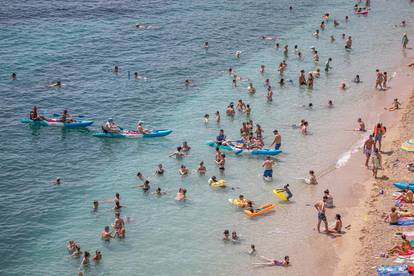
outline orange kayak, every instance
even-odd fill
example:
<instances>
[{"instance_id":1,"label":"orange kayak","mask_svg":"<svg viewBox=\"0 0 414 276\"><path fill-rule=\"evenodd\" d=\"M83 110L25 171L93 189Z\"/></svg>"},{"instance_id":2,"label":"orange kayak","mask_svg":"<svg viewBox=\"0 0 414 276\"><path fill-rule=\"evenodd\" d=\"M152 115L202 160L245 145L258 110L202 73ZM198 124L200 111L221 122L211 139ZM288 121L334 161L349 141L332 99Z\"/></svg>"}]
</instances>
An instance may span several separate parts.
<instances>
[{"instance_id":1,"label":"orange kayak","mask_svg":"<svg viewBox=\"0 0 414 276\"><path fill-rule=\"evenodd\" d=\"M249 210L244 210L244 213L249 217L255 217L261 215L270 211L276 207L276 205L271 203L267 203L259 208L254 210L254 212L252 212Z\"/></svg>"}]
</instances>

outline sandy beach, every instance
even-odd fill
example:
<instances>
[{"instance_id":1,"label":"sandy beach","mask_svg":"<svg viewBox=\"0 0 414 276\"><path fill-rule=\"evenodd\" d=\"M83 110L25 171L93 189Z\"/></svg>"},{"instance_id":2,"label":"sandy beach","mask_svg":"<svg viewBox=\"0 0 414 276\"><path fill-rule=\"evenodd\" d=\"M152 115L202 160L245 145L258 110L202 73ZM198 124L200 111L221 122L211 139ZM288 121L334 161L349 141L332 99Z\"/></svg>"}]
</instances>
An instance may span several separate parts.
<instances>
[{"instance_id":1,"label":"sandy beach","mask_svg":"<svg viewBox=\"0 0 414 276\"><path fill-rule=\"evenodd\" d=\"M412 162L413 155L400 149L401 144L408 139L412 138L412 134L414 115L414 82L412 71L405 66L400 68L400 77L394 81L392 92L400 94L405 103L402 109L394 112L385 111L379 116L387 125L387 133L383 143L383 170L379 171L377 180L373 178L370 171L363 168L363 157L353 158L354 170L359 171L365 170L369 180L363 181L364 177L357 176L352 189L357 199L357 203L349 205L347 210L348 218L347 223L352 224L352 229L340 240L334 241L334 246L338 256L338 264L333 275L376 275L376 267L380 265L395 265L394 258L385 258L379 257L381 253L385 252L400 241L400 236L395 237L395 232L410 231L413 227L401 227L391 226L384 221L384 216L389 213L390 209L394 204L393 194L397 189L391 184L397 181L412 181L412 173L407 170L406 165ZM385 194L379 194L382 189ZM409 211L413 208L408 206Z\"/></svg>"}]
</instances>

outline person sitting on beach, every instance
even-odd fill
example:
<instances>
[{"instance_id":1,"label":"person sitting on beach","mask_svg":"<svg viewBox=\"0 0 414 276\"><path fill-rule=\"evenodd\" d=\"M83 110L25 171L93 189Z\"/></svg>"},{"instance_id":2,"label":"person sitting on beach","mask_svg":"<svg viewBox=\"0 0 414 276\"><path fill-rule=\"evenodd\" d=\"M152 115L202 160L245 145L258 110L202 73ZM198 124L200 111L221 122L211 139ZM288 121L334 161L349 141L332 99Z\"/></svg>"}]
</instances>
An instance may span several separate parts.
<instances>
[{"instance_id":1,"label":"person sitting on beach","mask_svg":"<svg viewBox=\"0 0 414 276\"><path fill-rule=\"evenodd\" d=\"M402 234L404 235L401 235L402 241L401 245L397 245L392 248L388 250L388 254L399 254L403 255L409 253L409 252L412 248L412 246L409 240L408 241L406 235Z\"/></svg>"},{"instance_id":2,"label":"person sitting on beach","mask_svg":"<svg viewBox=\"0 0 414 276\"><path fill-rule=\"evenodd\" d=\"M285 256L283 260L272 259L262 256L260 256L260 258L268 262L262 263L253 263L253 265L273 266L285 266L285 267L290 265L289 258L289 256Z\"/></svg>"},{"instance_id":3,"label":"person sitting on beach","mask_svg":"<svg viewBox=\"0 0 414 276\"><path fill-rule=\"evenodd\" d=\"M94 262L99 263L102 258L102 254L101 251L97 250L95 252L95 256L93 257L93 261L96 261Z\"/></svg>"},{"instance_id":4,"label":"person sitting on beach","mask_svg":"<svg viewBox=\"0 0 414 276\"><path fill-rule=\"evenodd\" d=\"M60 122L67 123L71 123L77 121L71 117L67 110L64 110L60 116Z\"/></svg>"},{"instance_id":5,"label":"person sitting on beach","mask_svg":"<svg viewBox=\"0 0 414 276\"><path fill-rule=\"evenodd\" d=\"M105 226L104 230L101 233L101 237L104 241L108 241L112 238L114 238L114 236L112 236L112 231L110 231L110 227L109 226Z\"/></svg>"},{"instance_id":6,"label":"person sitting on beach","mask_svg":"<svg viewBox=\"0 0 414 276\"><path fill-rule=\"evenodd\" d=\"M186 194L187 190L183 188L179 188L179 190L176 195L176 198L174 198L178 201L184 201L186 198Z\"/></svg>"},{"instance_id":7,"label":"person sitting on beach","mask_svg":"<svg viewBox=\"0 0 414 276\"><path fill-rule=\"evenodd\" d=\"M144 134L149 132L149 130L145 129L143 125L143 122L139 121L138 121L136 130L138 134Z\"/></svg>"},{"instance_id":8,"label":"person sitting on beach","mask_svg":"<svg viewBox=\"0 0 414 276\"><path fill-rule=\"evenodd\" d=\"M366 128L365 124L360 117L357 121L359 125L359 128L355 129L356 131L365 132L366 132Z\"/></svg>"},{"instance_id":9,"label":"person sitting on beach","mask_svg":"<svg viewBox=\"0 0 414 276\"><path fill-rule=\"evenodd\" d=\"M174 158L180 159L184 157L185 156L185 152L183 150L181 146L179 146L174 153L170 154L169 157L176 157Z\"/></svg>"},{"instance_id":10,"label":"person sitting on beach","mask_svg":"<svg viewBox=\"0 0 414 276\"><path fill-rule=\"evenodd\" d=\"M336 219L334 227L330 228L329 231L331 233L342 233L342 223L341 216L340 214L336 214Z\"/></svg>"},{"instance_id":11,"label":"person sitting on beach","mask_svg":"<svg viewBox=\"0 0 414 276\"><path fill-rule=\"evenodd\" d=\"M106 123L102 126L102 129L104 133L120 133L121 129L115 124L112 118L109 118Z\"/></svg>"},{"instance_id":12,"label":"person sitting on beach","mask_svg":"<svg viewBox=\"0 0 414 276\"><path fill-rule=\"evenodd\" d=\"M224 230L223 235L223 241L229 241L230 239L230 234L229 230L225 229L227 230Z\"/></svg>"},{"instance_id":13,"label":"person sitting on beach","mask_svg":"<svg viewBox=\"0 0 414 276\"><path fill-rule=\"evenodd\" d=\"M395 199L398 201L400 201L404 203L414 203L414 194L410 189L406 188L405 189L401 191L403 192Z\"/></svg>"},{"instance_id":14,"label":"person sitting on beach","mask_svg":"<svg viewBox=\"0 0 414 276\"><path fill-rule=\"evenodd\" d=\"M150 182L147 180L146 179L142 185L138 185L139 188L142 188L143 192L145 193L149 191L150 189Z\"/></svg>"},{"instance_id":15,"label":"person sitting on beach","mask_svg":"<svg viewBox=\"0 0 414 276\"><path fill-rule=\"evenodd\" d=\"M334 207L333 198L330 194L330 192L327 188L324 192L324 196L328 197L327 198L325 206L327 208L332 208Z\"/></svg>"},{"instance_id":16,"label":"person sitting on beach","mask_svg":"<svg viewBox=\"0 0 414 276\"><path fill-rule=\"evenodd\" d=\"M390 108L386 109L388 108L384 108L389 111L394 111L400 109L401 104L398 100L398 98L395 98L393 101L393 102Z\"/></svg>"},{"instance_id":17,"label":"person sitting on beach","mask_svg":"<svg viewBox=\"0 0 414 276\"><path fill-rule=\"evenodd\" d=\"M179 170L179 174L182 176L187 176L189 174L189 170L185 165L181 165L180 169Z\"/></svg>"},{"instance_id":18,"label":"person sitting on beach","mask_svg":"<svg viewBox=\"0 0 414 276\"><path fill-rule=\"evenodd\" d=\"M159 164L156 169L155 171L155 175L163 175L165 171L165 169L164 169L162 164Z\"/></svg>"}]
</instances>

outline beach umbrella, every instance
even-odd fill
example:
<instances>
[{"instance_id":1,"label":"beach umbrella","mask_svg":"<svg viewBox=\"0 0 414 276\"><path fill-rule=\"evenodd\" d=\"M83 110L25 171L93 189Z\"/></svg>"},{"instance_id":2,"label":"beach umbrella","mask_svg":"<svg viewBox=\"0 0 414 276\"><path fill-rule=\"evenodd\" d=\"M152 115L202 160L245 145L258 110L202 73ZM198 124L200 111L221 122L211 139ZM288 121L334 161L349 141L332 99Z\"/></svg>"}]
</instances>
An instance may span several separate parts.
<instances>
[{"instance_id":1,"label":"beach umbrella","mask_svg":"<svg viewBox=\"0 0 414 276\"><path fill-rule=\"evenodd\" d=\"M413 139L405 141L401 146L401 150L402 149L408 152L414 152L414 139Z\"/></svg>"}]
</instances>

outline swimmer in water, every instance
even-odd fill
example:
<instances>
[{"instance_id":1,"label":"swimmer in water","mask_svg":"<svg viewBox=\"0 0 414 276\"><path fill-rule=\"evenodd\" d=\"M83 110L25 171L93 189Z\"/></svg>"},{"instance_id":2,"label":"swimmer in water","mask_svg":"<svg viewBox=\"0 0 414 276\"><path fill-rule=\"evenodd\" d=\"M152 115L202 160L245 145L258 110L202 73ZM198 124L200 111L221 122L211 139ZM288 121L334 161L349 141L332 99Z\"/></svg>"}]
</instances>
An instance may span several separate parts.
<instances>
[{"instance_id":1,"label":"swimmer in water","mask_svg":"<svg viewBox=\"0 0 414 276\"><path fill-rule=\"evenodd\" d=\"M330 39L331 43L335 42L336 39L335 38L332 34L330 37Z\"/></svg>"},{"instance_id":2,"label":"swimmer in water","mask_svg":"<svg viewBox=\"0 0 414 276\"><path fill-rule=\"evenodd\" d=\"M17 76L16 73L13 72L10 77L11 80L17 80Z\"/></svg>"},{"instance_id":3,"label":"swimmer in water","mask_svg":"<svg viewBox=\"0 0 414 276\"><path fill-rule=\"evenodd\" d=\"M63 183L63 182L60 177L57 177L52 183L55 185L59 185Z\"/></svg>"},{"instance_id":4,"label":"swimmer in water","mask_svg":"<svg viewBox=\"0 0 414 276\"><path fill-rule=\"evenodd\" d=\"M89 261L90 253L86 251L85 250L83 258L81 262L81 266L87 266L89 265Z\"/></svg>"},{"instance_id":5,"label":"swimmer in water","mask_svg":"<svg viewBox=\"0 0 414 276\"><path fill-rule=\"evenodd\" d=\"M137 175L136 175L139 180L144 181L146 180L142 173L140 172L138 172Z\"/></svg>"},{"instance_id":6,"label":"swimmer in water","mask_svg":"<svg viewBox=\"0 0 414 276\"><path fill-rule=\"evenodd\" d=\"M249 255L254 255L252 256L256 255L256 249L254 244L251 244L250 249L248 252Z\"/></svg>"},{"instance_id":7,"label":"swimmer in water","mask_svg":"<svg viewBox=\"0 0 414 276\"><path fill-rule=\"evenodd\" d=\"M163 175L165 171L165 169L164 169L162 164L159 164L156 169L155 171L155 175Z\"/></svg>"},{"instance_id":8,"label":"swimmer in water","mask_svg":"<svg viewBox=\"0 0 414 276\"><path fill-rule=\"evenodd\" d=\"M319 38L319 30L316 30L313 35L315 38Z\"/></svg>"},{"instance_id":9,"label":"swimmer in water","mask_svg":"<svg viewBox=\"0 0 414 276\"><path fill-rule=\"evenodd\" d=\"M186 79L184 82L185 86L188 87L193 85L193 81L189 79Z\"/></svg>"},{"instance_id":10,"label":"swimmer in water","mask_svg":"<svg viewBox=\"0 0 414 276\"><path fill-rule=\"evenodd\" d=\"M169 157L175 157L176 159L180 159L184 157L185 156L185 152L183 150L181 146L179 146L175 152L169 155Z\"/></svg>"},{"instance_id":11,"label":"swimmer in water","mask_svg":"<svg viewBox=\"0 0 414 276\"><path fill-rule=\"evenodd\" d=\"M105 226L104 230L101 233L101 238L105 241L110 241L111 237L113 240L114 236L112 235L112 231L110 231L110 227L109 226Z\"/></svg>"},{"instance_id":12,"label":"swimmer in water","mask_svg":"<svg viewBox=\"0 0 414 276\"><path fill-rule=\"evenodd\" d=\"M51 87L54 88L52 87L61 88L63 86L61 82L62 81L57 81L48 86Z\"/></svg>"},{"instance_id":13,"label":"swimmer in water","mask_svg":"<svg viewBox=\"0 0 414 276\"><path fill-rule=\"evenodd\" d=\"M285 45L283 51L284 56L287 57L289 52L288 47L288 45Z\"/></svg>"},{"instance_id":14,"label":"swimmer in water","mask_svg":"<svg viewBox=\"0 0 414 276\"><path fill-rule=\"evenodd\" d=\"M285 82L283 78L281 78L279 82L279 84L282 88L285 84Z\"/></svg>"},{"instance_id":15,"label":"swimmer in water","mask_svg":"<svg viewBox=\"0 0 414 276\"><path fill-rule=\"evenodd\" d=\"M259 71L261 74L264 74L265 70L265 65L261 65Z\"/></svg>"},{"instance_id":16,"label":"swimmer in water","mask_svg":"<svg viewBox=\"0 0 414 276\"><path fill-rule=\"evenodd\" d=\"M191 150L191 148L186 141L184 141L181 147L181 148L183 152L187 152Z\"/></svg>"},{"instance_id":17,"label":"swimmer in water","mask_svg":"<svg viewBox=\"0 0 414 276\"><path fill-rule=\"evenodd\" d=\"M205 41L203 45L204 50L205 49L208 49L209 47L209 42L207 41Z\"/></svg>"},{"instance_id":18,"label":"swimmer in water","mask_svg":"<svg viewBox=\"0 0 414 276\"><path fill-rule=\"evenodd\" d=\"M205 114L203 118L204 119L204 123L207 124L208 124L209 120L209 114Z\"/></svg>"},{"instance_id":19,"label":"swimmer in water","mask_svg":"<svg viewBox=\"0 0 414 276\"><path fill-rule=\"evenodd\" d=\"M204 167L204 163L205 162L201 161L197 169L197 172L201 175L205 175L205 174L207 170L205 166Z\"/></svg>"},{"instance_id":20,"label":"swimmer in water","mask_svg":"<svg viewBox=\"0 0 414 276\"><path fill-rule=\"evenodd\" d=\"M328 105L329 108L333 108L333 101L331 100L329 100Z\"/></svg>"},{"instance_id":21,"label":"swimmer in water","mask_svg":"<svg viewBox=\"0 0 414 276\"><path fill-rule=\"evenodd\" d=\"M93 257L93 261L97 263L99 263L102 258L102 254L101 251L97 250L95 252L95 256Z\"/></svg>"},{"instance_id":22,"label":"swimmer in water","mask_svg":"<svg viewBox=\"0 0 414 276\"><path fill-rule=\"evenodd\" d=\"M157 187L156 191L152 193L155 195L159 197L166 194L166 192L162 191L160 187Z\"/></svg>"},{"instance_id":23,"label":"swimmer in water","mask_svg":"<svg viewBox=\"0 0 414 276\"><path fill-rule=\"evenodd\" d=\"M93 212L97 212L98 211L99 203L97 200L94 200L93 203L92 209L93 208L92 210Z\"/></svg>"},{"instance_id":24,"label":"swimmer in water","mask_svg":"<svg viewBox=\"0 0 414 276\"><path fill-rule=\"evenodd\" d=\"M217 123L220 123L221 118L220 113L219 111L216 111L215 115L215 119Z\"/></svg>"},{"instance_id":25,"label":"swimmer in water","mask_svg":"<svg viewBox=\"0 0 414 276\"><path fill-rule=\"evenodd\" d=\"M238 60L239 59L241 55L241 51L237 51L235 52L235 56Z\"/></svg>"},{"instance_id":26,"label":"swimmer in water","mask_svg":"<svg viewBox=\"0 0 414 276\"><path fill-rule=\"evenodd\" d=\"M230 235L229 230L225 229L227 230L224 230L223 235L223 241L229 241L230 239Z\"/></svg>"},{"instance_id":27,"label":"swimmer in water","mask_svg":"<svg viewBox=\"0 0 414 276\"><path fill-rule=\"evenodd\" d=\"M315 71L311 71L310 74L315 78L319 78L320 76L320 70L318 67Z\"/></svg>"},{"instance_id":28,"label":"swimmer in water","mask_svg":"<svg viewBox=\"0 0 414 276\"><path fill-rule=\"evenodd\" d=\"M356 83L360 83L363 81L360 80L360 76L357 74L354 79L353 82Z\"/></svg>"},{"instance_id":29,"label":"swimmer in water","mask_svg":"<svg viewBox=\"0 0 414 276\"><path fill-rule=\"evenodd\" d=\"M150 190L150 182L147 180L145 180L143 184L139 185L138 184L138 188L141 188L145 194L147 192Z\"/></svg>"},{"instance_id":30,"label":"swimmer in water","mask_svg":"<svg viewBox=\"0 0 414 276\"><path fill-rule=\"evenodd\" d=\"M118 74L119 72L119 67L118 66L114 66L113 72L114 74Z\"/></svg>"},{"instance_id":31,"label":"swimmer in water","mask_svg":"<svg viewBox=\"0 0 414 276\"><path fill-rule=\"evenodd\" d=\"M306 81L305 72L304 70L301 70L300 73L298 80L300 86L305 85L306 85Z\"/></svg>"},{"instance_id":32,"label":"swimmer in water","mask_svg":"<svg viewBox=\"0 0 414 276\"><path fill-rule=\"evenodd\" d=\"M352 47L352 42L353 44L352 39L352 37L350 36L348 36L348 40L347 38L345 48L347 49L351 49Z\"/></svg>"},{"instance_id":33,"label":"swimmer in water","mask_svg":"<svg viewBox=\"0 0 414 276\"><path fill-rule=\"evenodd\" d=\"M256 88L254 87L252 83L249 83L248 87L247 88L248 93L250 94L254 94L256 92Z\"/></svg>"},{"instance_id":34,"label":"swimmer in water","mask_svg":"<svg viewBox=\"0 0 414 276\"><path fill-rule=\"evenodd\" d=\"M348 88L345 81L341 81L339 87L340 89L345 90Z\"/></svg>"},{"instance_id":35,"label":"swimmer in water","mask_svg":"<svg viewBox=\"0 0 414 276\"><path fill-rule=\"evenodd\" d=\"M186 194L187 190L183 188L179 188L179 190L176 195L176 198L174 198L178 201L184 201L186 198Z\"/></svg>"},{"instance_id":36,"label":"swimmer in water","mask_svg":"<svg viewBox=\"0 0 414 276\"><path fill-rule=\"evenodd\" d=\"M179 170L179 174L182 176L187 176L189 174L189 170L185 165L181 165Z\"/></svg>"},{"instance_id":37,"label":"swimmer in water","mask_svg":"<svg viewBox=\"0 0 414 276\"><path fill-rule=\"evenodd\" d=\"M318 51L315 50L313 55L313 59L315 63L319 62L319 58Z\"/></svg>"},{"instance_id":38,"label":"swimmer in water","mask_svg":"<svg viewBox=\"0 0 414 276\"><path fill-rule=\"evenodd\" d=\"M333 21L334 27L336 27L340 25L338 21L334 19L334 23Z\"/></svg>"},{"instance_id":39,"label":"swimmer in water","mask_svg":"<svg viewBox=\"0 0 414 276\"><path fill-rule=\"evenodd\" d=\"M260 258L268 262L260 263L253 263L253 265L274 266L289 266L290 262L289 261L289 256L285 256L283 260L272 259L262 256L260 256Z\"/></svg>"}]
</instances>

